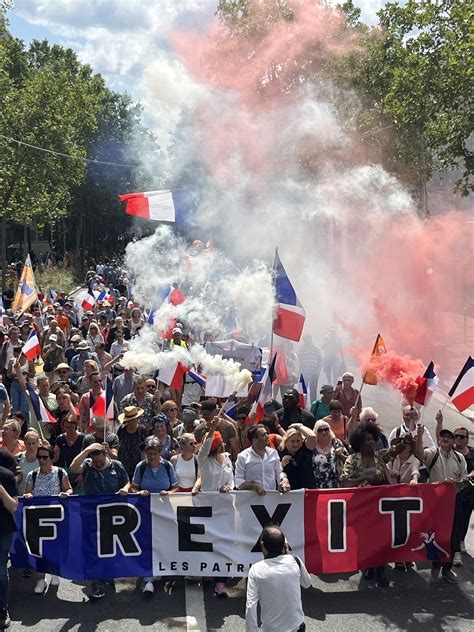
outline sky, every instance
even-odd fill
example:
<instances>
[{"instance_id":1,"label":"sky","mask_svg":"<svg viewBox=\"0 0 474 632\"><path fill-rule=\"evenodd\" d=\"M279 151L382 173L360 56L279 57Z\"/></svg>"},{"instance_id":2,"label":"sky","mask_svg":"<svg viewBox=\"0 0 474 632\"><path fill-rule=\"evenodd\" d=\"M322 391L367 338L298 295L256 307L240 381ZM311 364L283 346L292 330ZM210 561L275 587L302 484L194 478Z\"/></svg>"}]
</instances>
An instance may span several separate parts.
<instances>
[{"instance_id":1,"label":"sky","mask_svg":"<svg viewBox=\"0 0 474 632\"><path fill-rule=\"evenodd\" d=\"M213 20L218 0L14 0L14 7L8 14L10 32L27 43L34 39L43 39L69 47L76 51L81 61L89 63L95 71L103 75L112 90L129 93L134 100L142 103L144 110L144 123L156 133L162 147L166 147L179 117L182 108L192 106L200 90L169 45L169 35L176 28L190 27L197 28L204 26ZM371 24L377 23L376 13L385 3L380 0L360 0L356 3L363 10L362 19Z\"/></svg>"}]
</instances>

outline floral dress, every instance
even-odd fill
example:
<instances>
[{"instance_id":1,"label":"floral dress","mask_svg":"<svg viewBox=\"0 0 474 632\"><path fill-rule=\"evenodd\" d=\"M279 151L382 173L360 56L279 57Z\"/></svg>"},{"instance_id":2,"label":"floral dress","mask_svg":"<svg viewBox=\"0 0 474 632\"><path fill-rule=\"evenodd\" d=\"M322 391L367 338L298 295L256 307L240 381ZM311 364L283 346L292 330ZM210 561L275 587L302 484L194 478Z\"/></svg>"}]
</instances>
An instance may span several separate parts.
<instances>
[{"instance_id":1,"label":"floral dress","mask_svg":"<svg viewBox=\"0 0 474 632\"><path fill-rule=\"evenodd\" d=\"M363 475L365 467L362 462L362 459L360 453L355 454L351 454L345 462L342 474L341 475L341 480L349 480L357 478ZM388 448L375 453L375 466L377 470L383 477L383 482L386 482L386 463L390 457L390 452Z\"/></svg>"},{"instance_id":2,"label":"floral dress","mask_svg":"<svg viewBox=\"0 0 474 632\"><path fill-rule=\"evenodd\" d=\"M339 458L336 454L336 450L341 449L346 456L348 452L340 439L334 438L332 442L331 450L327 453L320 452L317 448L313 451L313 456L312 461L314 477L316 482L316 488L328 489L340 487L339 478L340 468L341 462Z\"/></svg>"}]
</instances>

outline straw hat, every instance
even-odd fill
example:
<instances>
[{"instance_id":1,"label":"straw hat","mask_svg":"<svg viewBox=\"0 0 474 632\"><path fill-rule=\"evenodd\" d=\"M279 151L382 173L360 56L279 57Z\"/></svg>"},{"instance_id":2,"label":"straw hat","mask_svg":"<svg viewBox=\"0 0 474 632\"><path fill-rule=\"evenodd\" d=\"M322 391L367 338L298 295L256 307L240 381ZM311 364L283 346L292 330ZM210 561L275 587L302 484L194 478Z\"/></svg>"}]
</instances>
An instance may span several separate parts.
<instances>
[{"instance_id":1,"label":"straw hat","mask_svg":"<svg viewBox=\"0 0 474 632\"><path fill-rule=\"evenodd\" d=\"M140 417L145 411L141 408L133 406L128 406L124 408L124 412L118 415L118 420L122 423L126 423L130 421Z\"/></svg>"}]
</instances>

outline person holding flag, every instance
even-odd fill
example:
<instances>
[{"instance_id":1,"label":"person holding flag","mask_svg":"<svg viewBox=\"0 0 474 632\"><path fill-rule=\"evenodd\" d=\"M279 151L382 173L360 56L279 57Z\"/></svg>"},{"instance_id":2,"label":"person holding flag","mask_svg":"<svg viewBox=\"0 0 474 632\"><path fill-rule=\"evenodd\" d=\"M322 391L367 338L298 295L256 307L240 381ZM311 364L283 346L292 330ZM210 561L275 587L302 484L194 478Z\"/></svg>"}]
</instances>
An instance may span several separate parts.
<instances>
[{"instance_id":1,"label":"person holding flag","mask_svg":"<svg viewBox=\"0 0 474 632\"><path fill-rule=\"evenodd\" d=\"M10 391L11 404L14 411L21 411L28 420L29 417L29 407L28 400L17 373L17 367L24 379L33 379L35 375L35 369L33 360L27 358L23 352L23 345L19 344L13 348L13 356L9 363L7 371L7 376L11 382Z\"/></svg>"}]
</instances>

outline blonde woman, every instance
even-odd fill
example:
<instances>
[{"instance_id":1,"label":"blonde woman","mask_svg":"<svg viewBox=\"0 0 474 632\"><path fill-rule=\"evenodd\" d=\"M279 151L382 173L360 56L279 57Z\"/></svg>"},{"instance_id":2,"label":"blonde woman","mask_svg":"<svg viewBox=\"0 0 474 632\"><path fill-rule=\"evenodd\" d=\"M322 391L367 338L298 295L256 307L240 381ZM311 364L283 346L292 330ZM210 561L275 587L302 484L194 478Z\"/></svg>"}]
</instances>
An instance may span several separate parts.
<instances>
[{"instance_id":1,"label":"blonde woman","mask_svg":"<svg viewBox=\"0 0 474 632\"><path fill-rule=\"evenodd\" d=\"M0 440L0 447L9 452L12 456L16 456L25 451L25 443L20 439L21 427L19 422L15 420L9 419L4 424L2 428L2 436Z\"/></svg>"},{"instance_id":2,"label":"blonde woman","mask_svg":"<svg viewBox=\"0 0 474 632\"><path fill-rule=\"evenodd\" d=\"M348 453L341 440L336 437L328 422L324 420L320 420L315 423L314 430L316 437L316 443L312 459L313 472L317 488L328 489L340 487L339 477L343 464L347 457Z\"/></svg>"},{"instance_id":3,"label":"blonde woman","mask_svg":"<svg viewBox=\"0 0 474 632\"><path fill-rule=\"evenodd\" d=\"M178 407L177 403L173 400L166 400L161 407L161 412L167 415L169 422L170 427L173 432L175 427L181 423L178 417Z\"/></svg>"},{"instance_id":4,"label":"blonde woman","mask_svg":"<svg viewBox=\"0 0 474 632\"><path fill-rule=\"evenodd\" d=\"M314 432L301 423L291 424L283 436L280 446L281 463L284 473L286 474L292 490L306 488L316 488L312 465L313 453L316 446L316 436Z\"/></svg>"},{"instance_id":5,"label":"blonde woman","mask_svg":"<svg viewBox=\"0 0 474 632\"><path fill-rule=\"evenodd\" d=\"M95 349L96 344L101 344L105 343L104 338L100 331L98 324L93 321L89 326L87 335L85 340L88 342L91 349Z\"/></svg>"}]
</instances>

